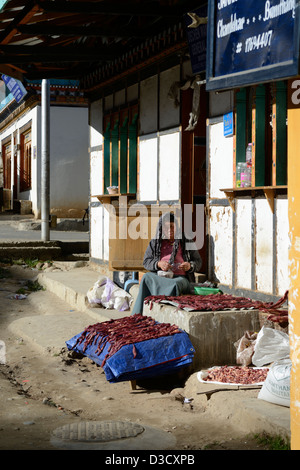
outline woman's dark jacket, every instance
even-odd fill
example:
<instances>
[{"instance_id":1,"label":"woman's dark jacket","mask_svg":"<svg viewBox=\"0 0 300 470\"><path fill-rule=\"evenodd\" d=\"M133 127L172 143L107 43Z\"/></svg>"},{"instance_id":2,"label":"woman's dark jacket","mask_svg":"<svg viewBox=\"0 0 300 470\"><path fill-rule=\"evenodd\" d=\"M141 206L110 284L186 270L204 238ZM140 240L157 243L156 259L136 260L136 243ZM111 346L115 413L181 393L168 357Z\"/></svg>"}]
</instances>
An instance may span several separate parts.
<instances>
[{"instance_id":1,"label":"woman's dark jacket","mask_svg":"<svg viewBox=\"0 0 300 470\"><path fill-rule=\"evenodd\" d=\"M191 265L191 269L187 273L187 277L190 282L195 282L195 278L194 273L200 271L202 265L202 261L198 251L193 241L184 237L179 240L175 240L174 249L169 262L172 264L174 260L179 244L181 244L182 254L184 261L188 261ZM153 238L150 242L146 250L143 263L144 267L149 271L153 272L157 272L159 269L157 265L160 259L161 249L161 238ZM195 249L188 249L186 247L187 243Z\"/></svg>"}]
</instances>

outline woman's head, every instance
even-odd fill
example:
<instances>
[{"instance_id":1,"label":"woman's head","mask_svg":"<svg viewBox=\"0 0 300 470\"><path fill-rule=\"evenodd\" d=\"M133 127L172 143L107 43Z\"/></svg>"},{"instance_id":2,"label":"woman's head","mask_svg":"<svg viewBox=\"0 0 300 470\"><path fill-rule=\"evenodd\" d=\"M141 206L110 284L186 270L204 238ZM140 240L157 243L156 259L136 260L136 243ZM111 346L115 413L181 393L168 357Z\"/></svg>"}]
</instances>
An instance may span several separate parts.
<instances>
[{"instance_id":1,"label":"woman's head","mask_svg":"<svg viewBox=\"0 0 300 470\"><path fill-rule=\"evenodd\" d=\"M162 238L172 240L176 237L177 227L176 221L175 217L173 213L165 213L160 219L160 226L161 230L160 234Z\"/></svg>"},{"instance_id":2,"label":"woman's head","mask_svg":"<svg viewBox=\"0 0 300 470\"><path fill-rule=\"evenodd\" d=\"M162 230L163 238L171 240L174 240L175 234L175 223L166 221L163 225Z\"/></svg>"}]
</instances>

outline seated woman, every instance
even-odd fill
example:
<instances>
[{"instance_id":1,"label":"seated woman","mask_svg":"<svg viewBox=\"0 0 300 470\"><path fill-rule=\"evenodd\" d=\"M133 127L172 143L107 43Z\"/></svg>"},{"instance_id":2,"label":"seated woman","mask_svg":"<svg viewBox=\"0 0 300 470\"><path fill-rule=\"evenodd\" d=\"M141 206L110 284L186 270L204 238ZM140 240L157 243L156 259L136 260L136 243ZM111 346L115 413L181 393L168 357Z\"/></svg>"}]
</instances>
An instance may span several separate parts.
<instances>
[{"instance_id":1,"label":"seated woman","mask_svg":"<svg viewBox=\"0 0 300 470\"><path fill-rule=\"evenodd\" d=\"M159 220L156 235L150 242L146 250L143 263L144 266L149 272L143 275L140 285L138 295L131 314L143 313L144 300L147 296L156 295L177 296L190 293L190 282L194 282L195 279L194 272L199 272L202 264L202 261L198 251L192 240L186 239L183 233L180 238L176 238L177 230L174 214L170 213L165 213ZM157 274L160 270L163 274L168 272L172 273L171 277L165 277Z\"/></svg>"}]
</instances>

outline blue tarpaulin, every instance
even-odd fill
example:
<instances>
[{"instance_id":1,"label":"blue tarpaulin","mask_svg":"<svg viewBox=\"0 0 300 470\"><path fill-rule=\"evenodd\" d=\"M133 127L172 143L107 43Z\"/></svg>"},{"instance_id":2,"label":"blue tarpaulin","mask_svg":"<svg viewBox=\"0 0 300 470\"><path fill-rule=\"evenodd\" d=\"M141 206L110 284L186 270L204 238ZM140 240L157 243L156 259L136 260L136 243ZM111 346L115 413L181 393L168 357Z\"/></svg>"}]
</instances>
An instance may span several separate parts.
<instances>
[{"instance_id":1,"label":"blue tarpaulin","mask_svg":"<svg viewBox=\"0 0 300 470\"><path fill-rule=\"evenodd\" d=\"M84 351L84 341L80 344L76 344L82 333L76 335L66 342L68 349L73 350L86 356L93 360L96 364L100 365L104 362L103 368L107 380L112 383L124 381L155 377L169 373L174 372L180 368L188 365L192 362L195 350L186 332L180 330L180 332L169 336L165 336L134 343L135 351L135 355L133 352L133 344L129 344L125 345L105 361L104 360L110 346L109 340L100 354L95 354L101 337L95 344L89 344Z\"/></svg>"}]
</instances>

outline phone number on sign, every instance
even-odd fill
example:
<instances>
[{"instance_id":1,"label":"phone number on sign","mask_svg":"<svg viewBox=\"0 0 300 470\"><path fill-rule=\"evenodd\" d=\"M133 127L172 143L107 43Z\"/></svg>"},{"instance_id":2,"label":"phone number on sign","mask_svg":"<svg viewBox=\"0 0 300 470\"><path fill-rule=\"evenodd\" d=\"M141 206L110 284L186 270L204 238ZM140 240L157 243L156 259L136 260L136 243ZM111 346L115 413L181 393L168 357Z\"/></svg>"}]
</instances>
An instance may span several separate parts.
<instances>
[{"instance_id":1,"label":"phone number on sign","mask_svg":"<svg viewBox=\"0 0 300 470\"><path fill-rule=\"evenodd\" d=\"M270 46L273 30L270 30L270 31L262 33L257 36L250 37L246 39L245 44L245 53L247 53L257 49Z\"/></svg>"}]
</instances>

